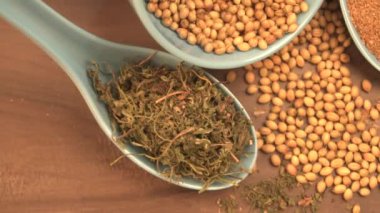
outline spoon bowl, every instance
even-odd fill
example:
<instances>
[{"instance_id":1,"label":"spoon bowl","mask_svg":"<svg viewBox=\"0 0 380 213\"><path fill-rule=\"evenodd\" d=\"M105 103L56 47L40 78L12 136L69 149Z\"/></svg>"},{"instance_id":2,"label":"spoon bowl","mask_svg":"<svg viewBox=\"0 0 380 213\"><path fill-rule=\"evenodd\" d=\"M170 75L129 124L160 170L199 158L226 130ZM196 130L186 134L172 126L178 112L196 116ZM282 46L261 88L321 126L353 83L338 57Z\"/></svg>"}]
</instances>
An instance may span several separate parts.
<instances>
[{"instance_id":1,"label":"spoon bowl","mask_svg":"<svg viewBox=\"0 0 380 213\"><path fill-rule=\"evenodd\" d=\"M133 64L148 56L156 52L158 53L151 59L152 65L166 65L173 68L182 60L169 54L150 49L123 45L111 42L97 37L79 28L67 20L41 1L37 0L0 0L0 15L33 40L55 60L69 76L80 92L96 120L108 138L110 138L123 154L143 169L157 177L169 182L183 187L197 190L201 190L203 186L202 182L189 178L184 178L178 181L174 181L164 176L157 170L155 164L143 156L132 154L141 153L140 149L132 145L124 143L118 143L112 139L116 136L111 127L111 122L105 105L100 102L87 75L86 69L90 61L105 62L117 70L123 61ZM252 168L256 161L257 151L255 131L252 125L250 130L254 144L246 147L248 155L241 159L240 166L248 169ZM232 97L237 108L241 110L249 120L249 116L240 103L226 87L221 84L217 84L220 89L226 94ZM233 185L233 183L213 183L206 190L217 190L227 188ZM238 182L247 177L248 173L241 173L238 177ZM211 81L216 83L219 81L208 74Z\"/></svg>"},{"instance_id":2,"label":"spoon bowl","mask_svg":"<svg viewBox=\"0 0 380 213\"><path fill-rule=\"evenodd\" d=\"M157 18L146 9L147 0L129 0L135 11L146 29L157 42L170 53L177 56L182 59L195 65L211 69L227 69L241 67L259 61L272 55L277 52L295 38L312 19L322 4L324 0L306 0L309 6L309 10L306 12L298 15L297 20L299 27L294 33L289 33L269 46L266 50L261 50L257 48L250 50L246 52L236 51L230 54L217 55L212 53L206 53L198 45L190 45L184 40L178 37L176 33L162 24L160 19Z\"/></svg>"}]
</instances>

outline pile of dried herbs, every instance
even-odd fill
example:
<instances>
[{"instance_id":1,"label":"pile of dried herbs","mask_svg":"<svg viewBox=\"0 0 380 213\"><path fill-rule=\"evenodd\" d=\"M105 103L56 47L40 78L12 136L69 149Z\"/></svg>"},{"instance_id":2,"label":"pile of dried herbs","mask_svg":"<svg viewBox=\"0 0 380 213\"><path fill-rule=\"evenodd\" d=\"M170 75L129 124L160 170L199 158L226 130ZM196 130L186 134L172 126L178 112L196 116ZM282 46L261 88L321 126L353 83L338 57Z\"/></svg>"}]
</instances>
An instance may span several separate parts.
<instances>
[{"instance_id":1,"label":"pile of dried herbs","mask_svg":"<svg viewBox=\"0 0 380 213\"><path fill-rule=\"evenodd\" d=\"M162 173L173 179L184 177L191 177L204 182L205 187L216 181L226 181L238 173L242 172L241 168L236 167L242 155L246 146L252 143L249 130L250 122L242 113L235 108L232 98L223 94L221 90L205 75L204 71L179 64L176 69L170 69L164 66L160 67L146 65L146 62L135 65L123 65L118 73L112 73L112 80L104 84L99 76L104 74L96 64L91 65L88 71L94 87L100 98L107 105L110 114L120 132L119 138L126 143L130 143L145 150L144 155L155 163Z\"/></svg>"},{"instance_id":2,"label":"pile of dried herbs","mask_svg":"<svg viewBox=\"0 0 380 213\"><path fill-rule=\"evenodd\" d=\"M232 195L228 197L219 199L217 203L219 207L220 212L227 213L233 213L238 212L241 208L238 201L243 200L245 204L250 206L251 210L257 210L268 213L280 212L293 207L294 212L299 213L305 213L307 212L316 213L317 211L318 204L322 199L320 194L314 193L311 195L306 195L304 185L296 185L298 184L295 177L290 175L283 170L285 169L281 167L279 175L273 178L260 181L258 183L241 185L238 189L238 198ZM301 193L295 193L293 192L301 189Z\"/></svg>"},{"instance_id":3,"label":"pile of dried herbs","mask_svg":"<svg viewBox=\"0 0 380 213\"><path fill-rule=\"evenodd\" d=\"M239 205L235 197L235 196L232 195L226 198L222 198L218 199L217 203L220 209L225 213L233 213L238 211L239 209Z\"/></svg>"},{"instance_id":4,"label":"pile of dried herbs","mask_svg":"<svg viewBox=\"0 0 380 213\"><path fill-rule=\"evenodd\" d=\"M261 181L257 184L251 184L243 186L243 195L246 199L250 206L254 209L261 209L266 210L269 212L275 212L286 209L289 206L295 206L295 201L290 197L286 191L296 186L297 183L294 177L288 174L284 174L271 180L271 179Z\"/></svg>"}]
</instances>

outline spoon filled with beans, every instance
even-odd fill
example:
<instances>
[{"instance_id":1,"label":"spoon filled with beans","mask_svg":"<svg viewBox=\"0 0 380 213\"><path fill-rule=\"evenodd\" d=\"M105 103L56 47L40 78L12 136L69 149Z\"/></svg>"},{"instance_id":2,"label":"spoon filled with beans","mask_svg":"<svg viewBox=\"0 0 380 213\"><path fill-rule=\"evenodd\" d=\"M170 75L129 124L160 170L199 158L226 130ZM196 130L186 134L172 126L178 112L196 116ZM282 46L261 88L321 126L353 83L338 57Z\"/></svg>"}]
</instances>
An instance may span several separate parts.
<instances>
[{"instance_id":1,"label":"spoon filled with beans","mask_svg":"<svg viewBox=\"0 0 380 213\"><path fill-rule=\"evenodd\" d=\"M226 69L239 67L259 61L275 53L295 38L310 21L322 4L323 0L232 0L180 0L176 1L166 0L159 1L155 0L130 0L137 14L148 31L157 42L169 52L188 62L202 67L214 69Z\"/></svg>"}]
</instances>

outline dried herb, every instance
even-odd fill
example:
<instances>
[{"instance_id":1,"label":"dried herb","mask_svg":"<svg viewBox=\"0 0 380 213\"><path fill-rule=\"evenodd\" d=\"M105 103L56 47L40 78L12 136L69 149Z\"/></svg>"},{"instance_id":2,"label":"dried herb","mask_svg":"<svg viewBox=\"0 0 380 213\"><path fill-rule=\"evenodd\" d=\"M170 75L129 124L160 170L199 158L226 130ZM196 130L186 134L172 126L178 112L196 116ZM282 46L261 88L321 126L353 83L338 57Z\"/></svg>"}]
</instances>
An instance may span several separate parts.
<instances>
[{"instance_id":1,"label":"dried herb","mask_svg":"<svg viewBox=\"0 0 380 213\"><path fill-rule=\"evenodd\" d=\"M298 206L303 207L303 212L309 212L314 213L318 212L318 204L322 201L322 197L321 194L317 193L316 193L311 196L309 195L303 196L303 199L299 200L298 202Z\"/></svg>"},{"instance_id":2,"label":"dried herb","mask_svg":"<svg viewBox=\"0 0 380 213\"><path fill-rule=\"evenodd\" d=\"M322 197L321 194L317 193L316 193L312 195L303 195L298 201L298 203L297 203L300 208L296 209L296 213L314 213L318 212L318 204L322 201Z\"/></svg>"},{"instance_id":3,"label":"dried herb","mask_svg":"<svg viewBox=\"0 0 380 213\"><path fill-rule=\"evenodd\" d=\"M226 198L224 198L218 199L217 203L219 207L219 211L221 212L228 213L234 213L238 211L239 210L239 206L237 201L235 197L235 196L230 196Z\"/></svg>"},{"instance_id":4,"label":"dried herb","mask_svg":"<svg viewBox=\"0 0 380 213\"><path fill-rule=\"evenodd\" d=\"M268 213L275 212L280 212L289 208L290 207L294 207L294 212L301 213L316 213L318 210L318 205L322 200L322 196L318 193L310 195L306 195L303 187L296 187L298 184L294 176L289 175L282 166L280 169L280 173L277 177L259 182L254 184L248 184L242 185L239 189L239 200L243 198L252 210L261 210L259 211ZM233 196L232 196L217 200L220 212L227 213L233 213L239 211L238 200ZM294 194L295 190L302 190L301 195L299 192Z\"/></svg>"},{"instance_id":5,"label":"dried herb","mask_svg":"<svg viewBox=\"0 0 380 213\"><path fill-rule=\"evenodd\" d=\"M246 200L248 202L252 209L258 209L269 212L277 212L285 209L289 206L294 206L295 202L288 194L286 191L296 186L296 181L294 177L286 173L285 173L273 179L265 180L259 182L255 184L244 185L242 193Z\"/></svg>"},{"instance_id":6,"label":"dried herb","mask_svg":"<svg viewBox=\"0 0 380 213\"><path fill-rule=\"evenodd\" d=\"M107 106L111 117L115 123L120 134L118 139L142 148L146 157L155 162L159 170L173 180L183 177L191 177L204 182L204 188L214 182L236 180L236 174L244 172L244 169L237 166L240 158L245 152L245 147L252 143L249 130L250 122L235 106L232 98L226 95L214 84L209 79L203 71L180 64L173 70L164 66L160 67L147 65L147 59L136 65L123 65L118 73L112 73L112 79L104 84L101 79L105 74L96 63L91 65L88 72L94 87L100 98Z\"/></svg>"}]
</instances>

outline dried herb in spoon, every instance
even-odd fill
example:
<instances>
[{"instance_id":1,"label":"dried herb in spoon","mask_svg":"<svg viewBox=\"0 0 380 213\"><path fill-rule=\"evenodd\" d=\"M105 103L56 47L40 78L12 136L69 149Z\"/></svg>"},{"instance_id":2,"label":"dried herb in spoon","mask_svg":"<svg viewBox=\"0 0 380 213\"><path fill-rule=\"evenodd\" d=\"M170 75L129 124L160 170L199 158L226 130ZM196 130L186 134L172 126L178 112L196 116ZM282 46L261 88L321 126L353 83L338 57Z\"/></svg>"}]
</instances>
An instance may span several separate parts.
<instances>
[{"instance_id":1,"label":"dried herb in spoon","mask_svg":"<svg viewBox=\"0 0 380 213\"><path fill-rule=\"evenodd\" d=\"M249 130L250 122L234 105L232 98L226 95L214 84L209 79L202 70L197 69L179 64L175 70L164 67L150 66L145 62L135 65L123 65L118 73L112 73L112 79L106 83L102 82L100 76L105 75L97 64L93 64L88 71L94 87L100 98L107 106L111 117L115 123L120 133L118 138L124 142L142 148L146 157L155 162L159 170L173 180L184 177L190 177L202 181L205 189L213 182L231 181L239 173L244 172L242 168L237 167L239 160L245 153L243 149L252 142Z\"/></svg>"}]
</instances>

